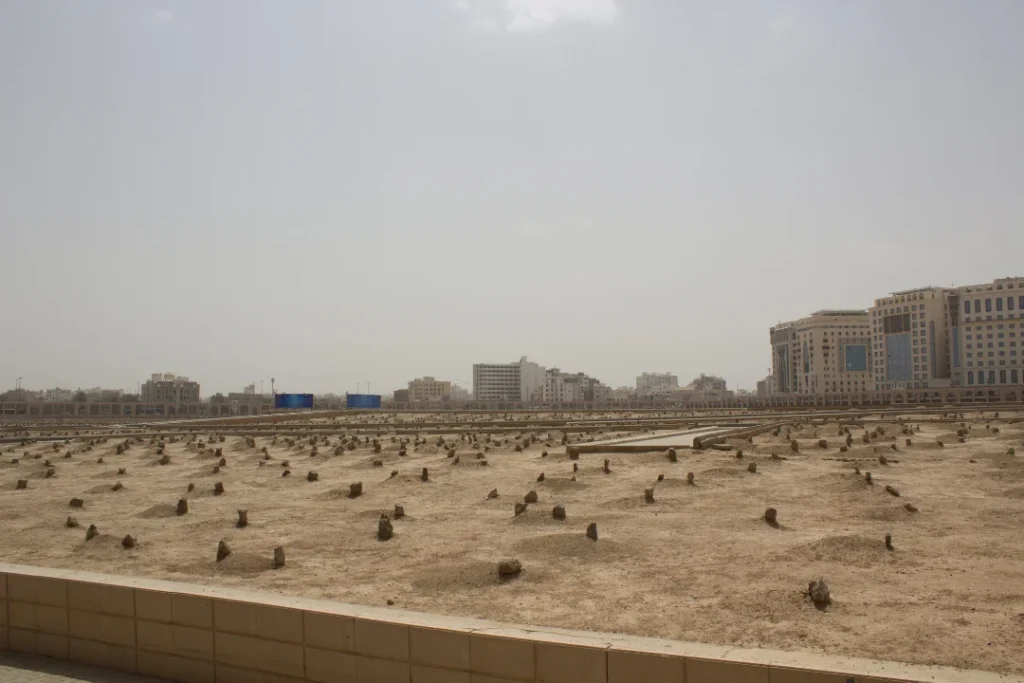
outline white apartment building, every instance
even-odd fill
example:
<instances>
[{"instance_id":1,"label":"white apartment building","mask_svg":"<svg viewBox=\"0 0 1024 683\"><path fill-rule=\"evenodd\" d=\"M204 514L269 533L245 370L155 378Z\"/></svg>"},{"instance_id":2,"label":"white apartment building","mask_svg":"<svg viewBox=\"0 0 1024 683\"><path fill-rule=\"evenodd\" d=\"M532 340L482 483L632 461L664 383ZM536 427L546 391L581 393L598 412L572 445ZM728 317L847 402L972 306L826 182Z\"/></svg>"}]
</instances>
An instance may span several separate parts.
<instances>
[{"instance_id":1,"label":"white apartment building","mask_svg":"<svg viewBox=\"0 0 1024 683\"><path fill-rule=\"evenodd\" d=\"M869 311L871 330L871 347L873 390L892 390L943 387L951 385L949 343L950 316L948 296L954 290L938 287L925 287L893 293L887 298L878 299Z\"/></svg>"},{"instance_id":2,"label":"white apartment building","mask_svg":"<svg viewBox=\"0 0 1024 683\"><path fill-rule=\"evenodd\" d=\"M979 387L1024 383L1024 277L1010 277L995 280L989 284L962 286L948 293L950 377L954 386Z\"/></svg>"},{"instance_id":3,"label":"white apartment building","mask_svg":"<svg viewBox=\"0 0 1024 683\"><path fill-rule=\"evenodd\" d=\"M664 373L651 373L645 372L636 377L636 395L640 397L671 393L678 389L679 385L677 376L668 372Z\"/></svg>"},{"instance_id":4,"label":"white apartment building","mask_svg":"<svg viewBox=\"0 0 1024 683\"><path fill-rule=\"evenodd\" d=\"M816 394L862 392L873 390L872 357L869 351L872 345L871 318L864 310L821 310L799 320L779 324L771 328L773 389L776 393Z\"/></svg>"},{"instance_id":5,"label":"white apartment building","mask_svg":"<svg viewBox=\"0 0 1024 683\"><path fill-rule=\"evenodd\" d=\"M600 384L597 380L589 377L583 373L563 373L557 368L546 370L543 397L544 403L558 403L581 402L594 399L594 387Z\"/></svg>"},{"instance_id":6,"label":"white apartment building","mask_svg":"<svg viewBox=\"0 0 1024 683\"><path fill-rule=\"evenodd\" d=\"M518 362L503 364L473 364L473 391L474 401L516 401L527 402L541 400L543 396L545 377L545 368L528 360L524 355Z\"/></svg>"}]
</instances>

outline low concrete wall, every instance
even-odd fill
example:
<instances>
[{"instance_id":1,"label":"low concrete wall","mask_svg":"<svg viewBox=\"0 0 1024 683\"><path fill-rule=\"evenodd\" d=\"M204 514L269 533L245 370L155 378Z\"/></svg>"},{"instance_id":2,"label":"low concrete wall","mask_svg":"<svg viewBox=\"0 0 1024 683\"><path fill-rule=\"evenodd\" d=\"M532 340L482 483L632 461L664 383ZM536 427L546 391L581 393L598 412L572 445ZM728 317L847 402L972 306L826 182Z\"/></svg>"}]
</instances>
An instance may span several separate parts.
<instances>
[{"instance_id":1,"label":"low concrete wall","mask_svg":"<svg viewBox=\"0 0 1024 683\"><path fill-rule=\"evenodd\" d=\"M64 659L189 683L350 683L876 683L903 681L938 683L1006 683L1020 679L982 672L765 650L749 650L616 635L534 627L516 627L489 622L187 584L13 565L0 564L0 648Z\"/></svg>"},{"instance_id":2,"label":"low concrete wall","mask_svg":"<svg viewBox=\"0 0 1024 683\"><path fill-rule=\"evenodd\" d=\"M705 437L695 439L695 445L699 448L706 448L713 444L721 443L731 438L740 438L744 439L762 434L788 424L780 421L771 423L741 428L721 432Z\"/></svg>"}]
</instances>

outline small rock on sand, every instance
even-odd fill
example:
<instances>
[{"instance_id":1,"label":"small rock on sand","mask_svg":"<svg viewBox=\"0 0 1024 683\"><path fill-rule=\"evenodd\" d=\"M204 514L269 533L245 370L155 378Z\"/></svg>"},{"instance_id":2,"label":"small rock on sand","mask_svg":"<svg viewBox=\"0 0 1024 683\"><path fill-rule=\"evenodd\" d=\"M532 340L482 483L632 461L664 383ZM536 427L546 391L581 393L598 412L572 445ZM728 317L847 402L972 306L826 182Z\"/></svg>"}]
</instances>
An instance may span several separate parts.
<instances>
[{"instance_id":1,"label":"small rock on sand","mask_svg":"<svg viewBox=\"0 0 1024 683\"><path fill-rule=\"evenodd\" d=\"M381 540L389 540L393 535L393 527L390 518L385 514L381 514L378 524L378 530L377 537Z\"/></svg>"},{"instance_id":2,"label":"small rock on sand","mask_svg":"<svg viewBox=\"0 0 1024 683\"><path fill-rule=\"evenodd\" d=\"M519 560L510 558L499 561L498 566L498 574L502 577L509 577L518 576L523 569Z\"/></svg>"},{"instance_id":3,"label":"small rock on sand","mask_svg":"<svg viewBox=\"0 0 1024 683\"><path fill-rule=\"evenodd\" d=\"M824 579L820 578L819 580L810 582L808 588L808 594L814 604L818 606L827 606L831 601L830 591L828 586Z\"/></svg>"}]
</instances>

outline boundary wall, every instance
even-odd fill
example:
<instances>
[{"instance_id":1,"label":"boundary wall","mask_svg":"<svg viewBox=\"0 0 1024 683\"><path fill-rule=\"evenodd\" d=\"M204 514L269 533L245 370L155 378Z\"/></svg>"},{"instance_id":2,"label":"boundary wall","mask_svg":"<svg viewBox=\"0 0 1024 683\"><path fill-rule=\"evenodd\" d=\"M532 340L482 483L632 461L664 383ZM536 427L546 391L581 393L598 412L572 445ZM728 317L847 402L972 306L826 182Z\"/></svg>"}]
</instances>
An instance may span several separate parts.
<instances>
[{"instance_id":1,"label":"boundary wall","mask_svg":"<svg viewBox=\"0 0 1024 683\"><path fill-rule=\"evenodd\" d=\"M0 648L190 683L592 683L1003 683L1024 679L983 672L791 652L743 649L618 635L496 623L215 587L0 563Z\"/></svg>"}]
</instances>

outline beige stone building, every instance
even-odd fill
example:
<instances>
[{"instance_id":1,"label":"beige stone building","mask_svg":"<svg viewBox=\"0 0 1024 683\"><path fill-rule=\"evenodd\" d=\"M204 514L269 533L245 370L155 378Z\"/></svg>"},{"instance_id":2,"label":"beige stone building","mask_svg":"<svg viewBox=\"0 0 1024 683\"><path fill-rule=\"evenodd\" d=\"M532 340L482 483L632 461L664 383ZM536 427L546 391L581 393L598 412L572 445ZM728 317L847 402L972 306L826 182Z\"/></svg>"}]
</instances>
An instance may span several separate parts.
<instances>
[{"instance_id":1,"label":"beige stone building","mask_svg":"<svg viewBox=\"0 0 1024 683\"><path fill-rule=\"evenodd\" d=\"M874 390L872 370L870 315L864 310L822 310L801 319L776 325L769 330L772 349L772 374L775 392L815 395L869 391Z\"/></svg>"},{"instance_id":2,"label":"beige stone building","mask_svg":"<svg viewBox=\"0 0 1024 683\"><path fill-rule=\"evenodd\" d=\"M655 373L645 372L636 377L636 395L641 397L665 394L669 394L675 391L679 388L678 377L670 372L660 373Z\"/></svg>"},{"instance_id":3,"label":"beige stone building","mask_svg":"<svg viewBox=\"0 0 1024 683\"><path fill-rule=\"evenodd\" d=\"M873 374L872 390L892 390L941 387L950 385L949 333L950 321L948 295L953 290L937 287L925 287L918 289L896 292L887 297L876 300L869 312L871 323L871 355Z\"/></svg>"},{"instance_id":4,"label":"beige stone building","mask_svg":"<svg viewBox=\"0 0 1024 683\"><path fill-rule=\"evenodd\" d=\"M963 286L948 293L949 328L949 348L948 359L952 384L967 388L997 385L1018 385L1024 382L1024 277L1009 277L995 280L987 284Z\"/></svg>"},{"instance_id":5,"label":"beige stone building","mask_svg":"<svg viewBox=\"0 0 1024 683\"><path fill-rule=\"evenodd\" d=\"M159 403L185 403L198 402L200 398L200 386L198 382L190 381L188 377L169 373L157 373L152 375L151 379L141 385L141 401Z\"/></svg>"},{"instance_id":6,"label":"beige stone building","mask_svg":"<svg viewBox=\"0 0 1024 683\"><path fill-rule=\"evenodd\" d=\"M424 377L412 380L408 384L409 400L416 402L435 402L451 400L452 394L452 382L444 380L438 380L430 376L424 376Z\"/></svg>"}]
</instances>

